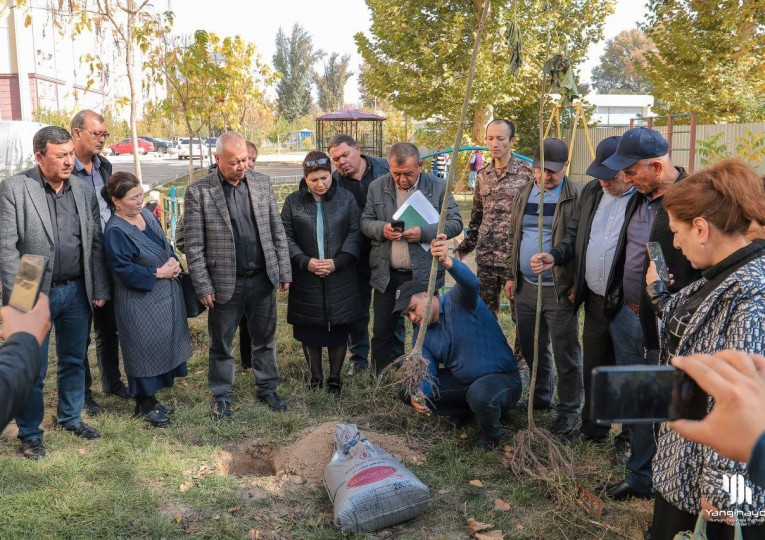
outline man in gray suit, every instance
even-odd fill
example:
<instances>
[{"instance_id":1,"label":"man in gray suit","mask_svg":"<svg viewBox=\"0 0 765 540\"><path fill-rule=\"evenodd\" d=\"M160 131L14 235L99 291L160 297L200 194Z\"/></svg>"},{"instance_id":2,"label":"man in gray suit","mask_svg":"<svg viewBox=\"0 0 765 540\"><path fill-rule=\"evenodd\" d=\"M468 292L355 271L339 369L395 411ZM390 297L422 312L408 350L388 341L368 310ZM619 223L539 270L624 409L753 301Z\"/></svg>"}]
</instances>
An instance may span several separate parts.
<instances>
[{"instance_id":1,"label":"man in gray suit","mask_svg":"<svg viewBox=\"0 0 765 540\"><path fill-rule=\"evenodd\" d=\"M61 127L46 127L35 133L33 147L38 166L14 176L0 183L0 280L3 290L3 305L8 302L22 254L34 254L49 257L49 263L41 289L49 296L52 325L56 328L58 397L57 422L59 427L85 439L94 439L100 436L96 430L82 422L81 415L84 404L85 380L84 366L92 306L102 307L110 297L102 243L99 208L94 189L78 178L71 176L75 159L72 137ZM43 384L47 369L48 353L48 337L41 348L41 368L34 386L16 420L23 454L30 459L42 459L45 454L42 442L43 431L40 427L44 414Z\"/></svg>"},{"instance_id":2,"label":"man in gray suit","mask_svg":"<svg viewBox=\"0 0 765 540\"><path fill-rule=\"evenodd\" d=\"M248 151L245 140L236 132L226 132L218 138L216 149L217 170L187 188L184 200L183 230L181 236L194 289L201 303L208 307L209 355L208 382L214 398L213 416L219 419L230 416L234 375L233 338L242 315L246 316L252 344L252 366L257 385L257 398L275 411L284 411L288 407L276 392L279 376L275 353L276 329L276 308L275 287L286 292L292 279L287 240L269 178L248 169Z\"/></svg>"}]
</instances>

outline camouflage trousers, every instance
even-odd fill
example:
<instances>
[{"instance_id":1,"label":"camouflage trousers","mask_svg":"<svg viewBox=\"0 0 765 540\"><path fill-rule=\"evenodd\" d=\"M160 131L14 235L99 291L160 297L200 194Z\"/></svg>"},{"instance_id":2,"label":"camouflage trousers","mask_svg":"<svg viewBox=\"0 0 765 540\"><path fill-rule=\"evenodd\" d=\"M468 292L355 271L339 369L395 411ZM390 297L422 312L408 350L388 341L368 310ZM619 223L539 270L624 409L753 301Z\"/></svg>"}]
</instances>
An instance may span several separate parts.
<instances>
[{"instance_id":1,"label":"camouflage trousers","mask_svg":"<svg viewBox=\"0 0 765 540\"><path fill-rule=\"evenodd\" d=\"M491 312L497 319L499 308L500 300L506 280L506 268L500 267L477 265L477 275L480 285L480 296ZM515 303L514 300L509 300L512 321L515 328L515 340L513 346L513 352L517 361L520 363L523 358L517 327Z\"/></svg>"}]
</instances>

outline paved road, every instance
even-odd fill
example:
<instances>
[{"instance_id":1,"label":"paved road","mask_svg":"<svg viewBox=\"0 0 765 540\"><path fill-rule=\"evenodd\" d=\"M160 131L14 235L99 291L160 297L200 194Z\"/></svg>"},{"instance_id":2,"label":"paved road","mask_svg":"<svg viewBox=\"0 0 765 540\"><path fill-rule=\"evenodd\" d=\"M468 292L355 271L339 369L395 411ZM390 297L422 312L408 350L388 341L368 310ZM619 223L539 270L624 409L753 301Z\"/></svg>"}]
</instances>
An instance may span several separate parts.
<instances>
[{"instance_id":1,"label":"paved road","mask_svg":"<svg viewBox=\"0 0 765 540\"><path fill-rule=\"evenodd\" d=\"M140 157L143 179L144 183L153 186L166 182L176 177L187 174L188 170L188 160L179 160L174 156L167 155L163 157L153 153ZM302 168L286 164L282 166L270 166L256 167L257 171L270 176L285 176L302 175ZM108 156L114 171L134 172L133 155ZM205 161L205 167L209 163Z\"/></svg>"}]
</instances>

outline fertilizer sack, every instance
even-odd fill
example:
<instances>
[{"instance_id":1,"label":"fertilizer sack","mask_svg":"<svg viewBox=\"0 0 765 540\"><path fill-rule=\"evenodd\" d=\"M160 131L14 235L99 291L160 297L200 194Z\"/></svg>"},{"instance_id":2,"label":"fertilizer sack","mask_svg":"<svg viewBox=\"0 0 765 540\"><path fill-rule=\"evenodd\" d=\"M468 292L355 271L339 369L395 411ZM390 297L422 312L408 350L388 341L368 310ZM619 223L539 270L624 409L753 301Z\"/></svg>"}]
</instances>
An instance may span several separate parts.
<instances>
[{"instance_id":1,"label":"fertilizer sack","mask_svg":"<svg viewBox=\"0 0 765 540\"><path fill-rule=\"evenodd\" d=\"M388 527L413 518L427 510L430 500L428 487L394 457L370 442L359 431L355 424L337 424L334 453L324 472L324 483L334 507L334 523L344 532L369 532Z\"/></svg>"}]
</instances>

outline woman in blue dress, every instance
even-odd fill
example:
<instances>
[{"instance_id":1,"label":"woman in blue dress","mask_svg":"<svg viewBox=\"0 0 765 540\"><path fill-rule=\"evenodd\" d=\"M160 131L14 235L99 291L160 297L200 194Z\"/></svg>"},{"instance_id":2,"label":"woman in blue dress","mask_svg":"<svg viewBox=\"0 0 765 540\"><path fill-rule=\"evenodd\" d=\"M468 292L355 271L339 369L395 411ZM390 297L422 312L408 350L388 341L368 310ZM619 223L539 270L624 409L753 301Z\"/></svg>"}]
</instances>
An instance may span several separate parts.
<instances>
[{"instance_id":1,"label":"woman in blue dress","mask_svg":"<svg viewBox=\"0 0 765 540\"><path fill-rule=\"evenodd\" d=\"M104 240L107 262L112 272L114 285L114 301L119 340L130 392L135 398L135 416L141 416L154 427L163 427L169 424L173 409L160 403L155 396L158 390L173 386L174 378L187 375L186 361L191 356L192 350L182 290L179 280L180 265L156 217L143 207L143 187L136 177L130 173L118 172L111 176L103 189L104 198L113 209L113 214L105 227Z\"/></svg>"}]
</instances>

